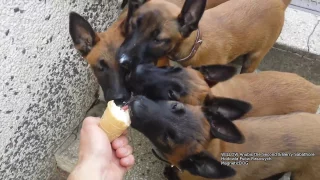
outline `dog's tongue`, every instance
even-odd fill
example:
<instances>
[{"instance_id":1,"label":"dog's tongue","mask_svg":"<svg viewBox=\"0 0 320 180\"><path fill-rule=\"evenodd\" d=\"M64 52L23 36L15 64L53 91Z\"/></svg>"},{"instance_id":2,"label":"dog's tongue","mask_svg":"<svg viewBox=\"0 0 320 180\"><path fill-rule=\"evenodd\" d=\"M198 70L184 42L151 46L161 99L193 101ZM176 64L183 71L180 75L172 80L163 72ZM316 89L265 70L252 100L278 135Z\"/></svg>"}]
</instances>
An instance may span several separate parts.
<instances>
[{"instance_id":1,"label":"dog's tongue","mask_svg":"<svg viewBox=\"0 0 320 180\"><path fill-rule=\"evenodd\" d=\"M130 106L126 105L121 108L121 109L125 111L129 109L129 107Z\"/></svg>"}]
</instances>

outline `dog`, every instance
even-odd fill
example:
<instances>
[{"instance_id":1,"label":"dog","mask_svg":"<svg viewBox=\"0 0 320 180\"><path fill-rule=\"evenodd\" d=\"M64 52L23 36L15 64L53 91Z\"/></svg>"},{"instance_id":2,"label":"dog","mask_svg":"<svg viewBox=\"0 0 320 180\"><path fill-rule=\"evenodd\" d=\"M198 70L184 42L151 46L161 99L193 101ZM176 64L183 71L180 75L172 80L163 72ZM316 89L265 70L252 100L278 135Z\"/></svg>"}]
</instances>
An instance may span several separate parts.
<instances>
[{"instance_id":1,"label":"dog","mask_svg":"<svg viewBox=\"0 0 320 180\"><path fill-rule=\"evenodd\" d=\"M74 12L71 12L69 16L69 32L75 47L82 55L82 56L90 65L104 93L104 97L106 101L113 100L118 104L121 103L130 97L130 93L126 89L123 78L124 78L126 72L119 66L115 59L116 52L120 46L124 39L125 34L124 30L128 9L125 8L114 23L104 32L99 33L95 31L88 21L85 18ZM208 0L206 8L207 9L214 7L228 0ZM179 6L183 6L183 0L172 0L171 2ZM158 66L167 65L167 59L158 62ZM121 8L125 7L127 1L123 1Z\"/></svg>"},{"instance_id":2,"label":"dog","mask_svg":"<svg viewBox=\"0 0 320 180\"><path fill-rule=\"evenodd\" d=\"M248 117L252 117L272 115L281 115L299 111L303 112L316 113L317 109L320 104L320 86L315 85L307 80L298 75L293 73L273 71L264 71L257 73L252 73L236 74L236 68L228 65L211 65L192 68L193 67L164 67L160 68L147 64L139 64L136 69L129 74L129 77L126 81L130 90L137 95L143 95L154 100L173 100L192 105L202 105L206 98L222 97L242 100L250 103L254 107L243 118Z\"/></svg>"},{"instance_id":3,"label":"dog","mask_svg":"<svg viewBox=\"0 0 320 180\"><path fill-rule=\"evenodd\" d=\"M320 122L320 115L308 113L294 113L286 115L272 116L249 118L246 120L234 120L239 116L243 115L250 110L250 104L246 104L242 101L242 106L238 106L238 100L228 100L220 99L218 103L209 99L203 106L194 106L175 101L153 101L143 96L138 96L130 104L131 126L145 135L157 148L160 153L167 159L169 163L181 170L175 178L186 180L209 179L252 180L258 180L265 179L283 172L291 172L295 180L320 179L320 159L319 155L320 151L319 145L320 139L315 137L319 134ZM228 161L228 156L231 158L239 158ZM224 157L222 153L226 153Z\"/></svg>"},{"instance_id":4,"label":"dog","mask_svg":"<svg viewBox=\"0 0 320 180\"><path fill-rule=\"evenodd\" d=\"M230 0L219 5L214 8L205 11L206 0L186 0L182 9L166 1L158 0L131 0L129 3L129 10L126 29L127 35L124 41L117 52L117 59L124 68L129 69L134 69L138 64L145 63L155 62L160 58L166 57L171 60L179 63L183 66L197 66L217 64L226 64L231 62L239 57L243 57L243 61L241 73L251 73L256 69L263 58L269 51L272 47L281 33L284 22L285 11L291 0L270 0L266 1L256 0Z\"/></svg>"}]
</instances>

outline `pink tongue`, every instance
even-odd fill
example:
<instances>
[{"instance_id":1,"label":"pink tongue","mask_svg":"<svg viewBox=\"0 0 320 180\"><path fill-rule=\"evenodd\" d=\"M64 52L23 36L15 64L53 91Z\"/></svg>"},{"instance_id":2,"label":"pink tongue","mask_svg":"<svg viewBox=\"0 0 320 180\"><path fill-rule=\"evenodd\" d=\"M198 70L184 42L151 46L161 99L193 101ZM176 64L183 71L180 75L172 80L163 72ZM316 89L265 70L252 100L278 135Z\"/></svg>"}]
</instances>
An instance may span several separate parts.
<instances>
[{"instance_id":1,"label":"pink tongue","mask_svg":"<svg viewBox=\"0 0 320 180\"><path fill-rule=\"evenodd\" d=\"M129 107L130 106L126 105L122 107L122 110L126 111L126 109L127 111Z\"/></svg>"}]
</instances>

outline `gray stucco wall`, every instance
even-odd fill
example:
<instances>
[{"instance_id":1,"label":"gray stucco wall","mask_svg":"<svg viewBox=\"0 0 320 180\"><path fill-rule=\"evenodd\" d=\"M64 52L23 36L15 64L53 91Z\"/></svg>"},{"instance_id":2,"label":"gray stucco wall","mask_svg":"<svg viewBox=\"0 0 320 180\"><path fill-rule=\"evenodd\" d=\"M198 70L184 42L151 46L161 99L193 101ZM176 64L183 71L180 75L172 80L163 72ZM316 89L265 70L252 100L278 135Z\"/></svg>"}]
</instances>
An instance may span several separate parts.
<instances>
[{"instance_id":1,"label":"gray stucco wall","mask_svg":"<svg viewBox=\"0 0 320 180\"><path fill-rule=\"evenodd\" d=\"M94 101L94 96L98 87L93 75L86 63L73 48L68 31L68 15L71 10L91 18L88 19L98 31L105 30L107 26L116 19L120 6L118 0L92 0L88 1L66 0L35 0L31 1L11 0L2 0L0 4L0 65L1 71L0 82L0 179L47 179L53 171L54 165L53 154L66 137L70 134L83 118L86 112Z\"/></svg>"}]
</instances>

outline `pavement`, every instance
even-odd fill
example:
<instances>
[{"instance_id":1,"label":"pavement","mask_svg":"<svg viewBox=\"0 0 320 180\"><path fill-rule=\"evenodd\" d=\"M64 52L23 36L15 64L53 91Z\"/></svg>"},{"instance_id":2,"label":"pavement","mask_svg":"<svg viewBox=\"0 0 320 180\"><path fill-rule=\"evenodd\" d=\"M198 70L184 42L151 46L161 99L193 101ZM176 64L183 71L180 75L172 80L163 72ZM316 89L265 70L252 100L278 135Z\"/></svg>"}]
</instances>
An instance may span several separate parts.
<instances>
[{"instance_id":1,"label":"pavement","mask_svg":"<svg viewBox=\"0 0 320 180\"><path fill-rule=\"evenodd\" d=\"M298 10L296 6L290 6L287 10L285 24L282 32L274 47L266 56L259 68L260 71L273 70L297 73L314 83L320 85L320 16L306 11ZM149 179L156 180L160 180L164 179L162 172L164 164L154 157L151 151L152 144L142 135L138 132L130 128L130 142L134 149L134 154L136 158L136 164L133 169L129 171L125 178L127 180L144 180ZM68 138L55 155L58 167L61 170L68 173L72 170L77 160L79 141L79 133L77 129L69 138ZM99 113L102 114L104 105L102 101L98 105L100 110L96 111L94 108L88 115L92 113L97 116ZM287 175L280 180L290 180ZM320 113L320 107L318 112Z\"/></svg>"}]
</instances>

